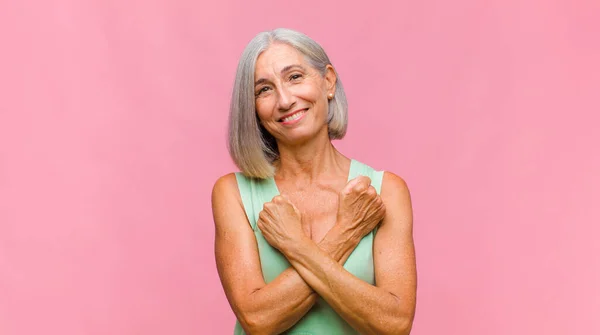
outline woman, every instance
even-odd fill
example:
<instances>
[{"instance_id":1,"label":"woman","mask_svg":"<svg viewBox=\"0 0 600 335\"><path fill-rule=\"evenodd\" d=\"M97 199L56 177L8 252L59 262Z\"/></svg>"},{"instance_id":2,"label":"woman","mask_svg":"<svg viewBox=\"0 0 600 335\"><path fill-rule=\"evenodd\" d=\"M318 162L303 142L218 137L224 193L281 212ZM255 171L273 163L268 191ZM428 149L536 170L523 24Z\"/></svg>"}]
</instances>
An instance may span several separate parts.
<instances>
[{"instance_id":1,"label":"woman","mask_svg":"<svg viewBox=\"0 0 600 335\"><path fill-rule=\"evenodd\" d=\"M238 66L230 112L229 145L231 156L242 172L223 176L215 184L212 195L213 212L215 224L215 252L218 271L228 300L237 318L234 334L409 334L412 324L416 300L416 269L412 233L412 213L409 192L405 182L393 173L375 171L368 166L344 156L330 142L345 135L347 124L346 98L339 78L323 49L315 41L300 33L285 28L258 34L246 47Z\"/></svg>"}]
</instances>

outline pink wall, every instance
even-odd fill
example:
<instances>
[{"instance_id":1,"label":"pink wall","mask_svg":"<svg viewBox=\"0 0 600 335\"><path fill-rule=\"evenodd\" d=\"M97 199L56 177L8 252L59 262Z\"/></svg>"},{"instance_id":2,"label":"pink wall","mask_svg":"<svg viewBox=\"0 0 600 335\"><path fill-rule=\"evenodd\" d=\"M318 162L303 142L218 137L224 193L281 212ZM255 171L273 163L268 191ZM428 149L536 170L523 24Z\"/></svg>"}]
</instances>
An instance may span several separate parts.
<instances>
[{"instance_id":1,"label":"pink wall","mask_svg":"<svg viewBox=\"0 0 600 335\"><path fill-rule=\"evenodd\" d=\"M278 2L218 1L9 1L0 1L0 335L61 334L230 334L234 321L217 278L212 252L213 232L209 196L214 179L234 169L225 149L226 112L237 59L244 46L256 32L280 26L298 29L318 40L329 53L348 90L351 118L348 137L337 144L346 154L380 169L392 170L407 179L413 195L419 275L418 306L413 335L600 334L600 245L597 241L600 236L600 137L596 131L600 109L600 1L584 1L391 1L384 3L345 2L340 6L326 1Z\"/></svg>"}]
</instances>

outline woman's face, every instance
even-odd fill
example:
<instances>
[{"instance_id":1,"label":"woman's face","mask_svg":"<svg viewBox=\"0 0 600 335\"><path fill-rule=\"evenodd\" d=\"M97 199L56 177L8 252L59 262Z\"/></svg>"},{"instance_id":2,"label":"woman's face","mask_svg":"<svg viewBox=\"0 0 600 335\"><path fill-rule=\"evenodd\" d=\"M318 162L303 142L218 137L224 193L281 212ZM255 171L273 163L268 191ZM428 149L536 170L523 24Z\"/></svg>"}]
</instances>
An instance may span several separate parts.
<instances>
[{"instance_id":1,"label":"woman's face","mask_svg":"<svg viewBox=\"0 0 600 335\"><path fill-rule=\"evenodd\" d=\"M256 110L260 121L267 131L275 137L278 142L292 145L299 144L314 137L320 132L327 133L328 94L335 92L335 74L333 68L329 65L324 77L306 61L303 55L294 48L286 44L278 43L272 45L258 57L254 73L255 85L254 89L255 95Z\"/></svg>"}]
</instances>

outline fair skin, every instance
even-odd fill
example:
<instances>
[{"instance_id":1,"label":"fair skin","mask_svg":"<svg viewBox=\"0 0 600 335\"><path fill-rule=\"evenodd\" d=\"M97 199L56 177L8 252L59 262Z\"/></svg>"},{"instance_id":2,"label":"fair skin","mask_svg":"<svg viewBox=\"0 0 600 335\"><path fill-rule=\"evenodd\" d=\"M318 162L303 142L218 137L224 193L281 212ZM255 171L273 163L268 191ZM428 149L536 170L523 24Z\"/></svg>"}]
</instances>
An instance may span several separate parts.
<instances>
[{"instance_id":1,"label":"fair skin","mask_svg":"<svg viewBox=\"0 0 600 335\"><path fill-rule=\"evenodd\" d=\"M286 257L292 266L266 285L263 280L255 237L244 211L234 175L230 174L219 179L215 185L212 198L215 223L215 253L220 277L226 294L236 316L247 334L278 334L292 327L313 305L320 295L343 318L362 334L408 334L412 325L416 298L416 270L412 232L412 212L408 188L401 178L385 171L380 197L376 193L368 177L360 177L346 183L350 161L335 149L329 140L326 123L328 95L335 92L335 72L329 65L324 76L310 66L299 52L286 44L274 44L258 57L255 74L256 110L261 123L277 140L280 158L276 163L275 181L281 194L264 205L257 224L266 240ZM343 264L360 240L379 224L373 248L376 285L366 283L344 269ZM296 112L301 113L299 118L285 118Z\"/></svg>"}]
</instances>

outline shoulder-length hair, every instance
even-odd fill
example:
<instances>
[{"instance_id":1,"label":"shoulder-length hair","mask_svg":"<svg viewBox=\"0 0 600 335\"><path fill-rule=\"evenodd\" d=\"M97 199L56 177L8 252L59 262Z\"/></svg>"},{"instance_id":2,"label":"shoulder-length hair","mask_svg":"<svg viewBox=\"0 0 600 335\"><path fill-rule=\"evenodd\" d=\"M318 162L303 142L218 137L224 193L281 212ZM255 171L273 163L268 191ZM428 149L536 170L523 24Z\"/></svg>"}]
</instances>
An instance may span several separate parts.
<instances>
[{"instance_id":1,"label":"shoulder-length hair","mask_svg":"<svg viewBox=\"0 0 600 335\"><path fill-rule=\"evenodd\" d=\"M272 43L284 43L290 45L303 54L308 63L324 76L326 72L326 68L331 62L322 47L316 42L302 33L288 29L279 28L272 31L261 32L251 40L242 53L237 69L230 107L228 137L228 147L230 155L235 163L245 176L256 178L265 179L273 176L275 171L273 163L279 156L277 145L274 137L261 126L257 116L255 104L254 81L255 64L260 54L266 50ZM341 81L336 71L336 89L333 99L329 100L328 115L328 131L330 139L342 139L347 131L347 102Z\"/></svg>"}]
</instances>

